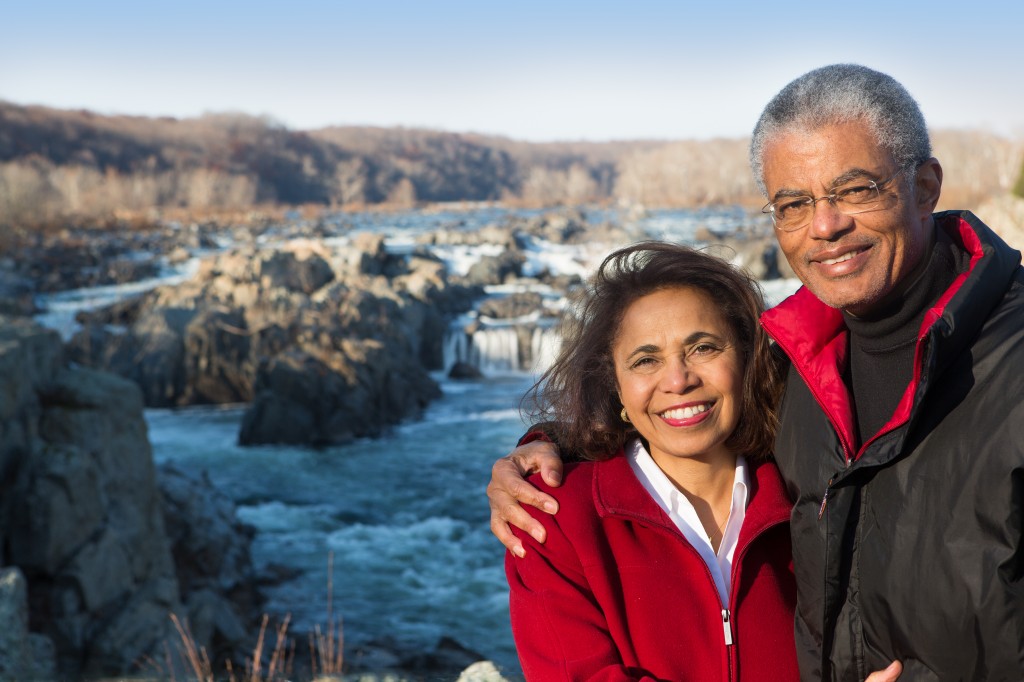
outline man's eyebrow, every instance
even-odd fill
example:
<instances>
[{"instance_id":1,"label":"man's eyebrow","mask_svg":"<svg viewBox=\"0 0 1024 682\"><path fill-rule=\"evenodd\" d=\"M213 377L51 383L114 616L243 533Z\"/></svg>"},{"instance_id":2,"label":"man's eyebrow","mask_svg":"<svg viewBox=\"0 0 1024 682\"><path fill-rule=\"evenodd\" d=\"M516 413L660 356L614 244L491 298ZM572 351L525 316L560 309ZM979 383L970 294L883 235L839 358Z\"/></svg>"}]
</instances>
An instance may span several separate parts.
<instances>
[{"instance_id":1,"label":"man's eyebrow","mask_svg":"<svg viewBox=\"0 0 1024 682\"><path fill-rule=\"evenodd\" d=\"M835 188L857 179L864 179L877 180L878 176L876 173L860 168L853 168L832 179L828 187ZM781 198L790 197L800 197L813 196L813 194L806 190L792 189L784 188L779 190L773 195L772 200L776 201Z\"/></svg>"},{"instance_id":2,"label":"man's eyebrow","mask_svg":"<svg viewBox=\"0 0 1024 682\"><path fill-rule=\"evenodd\" d=\"M851 181L866 178L873 180L877 180L878 176L876 173L860 168L854 168L834 178L830 184L830 187L838 187Z\"/></svg>"}]
</instances>

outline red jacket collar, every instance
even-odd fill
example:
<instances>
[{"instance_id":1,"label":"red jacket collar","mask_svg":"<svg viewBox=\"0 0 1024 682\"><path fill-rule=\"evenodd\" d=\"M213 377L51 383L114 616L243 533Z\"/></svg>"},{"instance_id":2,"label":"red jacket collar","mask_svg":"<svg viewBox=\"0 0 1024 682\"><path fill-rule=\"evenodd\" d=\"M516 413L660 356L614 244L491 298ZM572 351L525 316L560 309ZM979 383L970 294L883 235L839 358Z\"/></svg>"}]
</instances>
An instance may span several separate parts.
<instances>
[{"instance_id":1,"label":"red jacket collar","mask_svg":"<svg viewBox=\"0 0 1024 682\"><path fill-rule=\"evenodd\" d=\"M621 449L614 458L595 463L593 478L593 496L595 508L601 518L618 516L665 527L677 533L676 526L638 480L624 453ZM746 514L737 545L742 547L757 534L769 526L788 521L792 507L777 468L773 462L752 463L748 460L751 487Z\"/></svg>"}]
</instances>

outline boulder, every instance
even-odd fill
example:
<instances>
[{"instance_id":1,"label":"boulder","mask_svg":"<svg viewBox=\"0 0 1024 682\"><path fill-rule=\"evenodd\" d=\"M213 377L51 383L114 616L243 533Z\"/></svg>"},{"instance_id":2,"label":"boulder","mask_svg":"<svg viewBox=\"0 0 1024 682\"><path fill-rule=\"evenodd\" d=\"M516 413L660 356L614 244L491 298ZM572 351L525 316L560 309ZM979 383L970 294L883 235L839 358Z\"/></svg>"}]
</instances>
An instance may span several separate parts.
<instances>
[{"instance_id":1,"label":"boulder","mask_svg":"<svg viewBox=\"0 0 1024 682\"><path fill-rule=\"evenodd\" d=\"M262 362L257 372L254 401L243 417L239 439L242 445L267 443L322 444L346 442L356 437L376 436L405 417L418 414L430 401L440 395L440 389L415 357L393 353L378 341L342 339L336 351L328 357L318 357L306 351L292 350Z\"/></svg>"},{"instance_id":2,"label":"boulder","mask_svg":"<svg viewBox=\"0 0 1024 682\"><path fill-rule=\"evenodd\" d=\"M512 319L526 316L543 311L543 300L540 294L535 292L517 292L507 296L490 298L481 303L477 310L480 316L498 319Z\"/></svg>"},{"instance_id":3,"label":"boulder","mask_svg":"<svg viewBox=\"0 0 1024 682\"><path fill-rule=\"evenodd\" d=\"M125 330L100 324L89 324L73 336L66 349L70 360L83 365L107 370L134 381L141 390L146 406L165 407L179 405L186 388L185 352L183 339L186 328L197 312L189 308L158 308L144 310L132 326Z\"/></svg>"},{"instance_id":4,"label":"boulder","mask_svg":"<svg viewBox=\"0 0 1024 682\"><path fill-rule=\"evenodd\" d=\"M252 563L251 544L256 530L238 520L236 508L229 498L215 488L205 474L198 476L189 474L166 462L158 468L158 480L163 502L163 519L174 562L176 577L185 599L184 607L194 638L205 645L213 659L225 659L243 648L253 634L250 624L257 621L261 599L257 588L258 580Z\"/></svg>"},{"instance_id":5,"label":"boulder","mask_svg":"<svg viewBox=\"0 0 1024 682\"><path fill-rule=\"evenodd\" d=\"M726 238L708 246L708 252L718 256L747 271L752 278L766 280L795 277L776 240L770 236L759 237L755 236L736 236Z\"/></svg>"},{"instance_id":6,"label":"boulder","mask_svg":"<svg viewBox=\"0 0 1024 682\"><path fill-rule=\"evenodd\" d=\"M468 362L455 362L448 372L448 377L452 379L461 380L473 380L482 378L484 375L476 366L469 363Z\"/></svg>"},{"instance_id":7,"label":"boulder","mask_svg":"<svg viewBox=\"0 0 1024 682\"><path fill-rule=\"evenodd\" d=\"M0 680L48 680L56 678L56 654L52 641L45 636L29 632L28 625L28 598L26 581L21 571L15 567L0 568L0 621L3 625L0 629Z\"/></svg>"},{"instance_id":8,"label":"boulder","mask_svg":"<svg viewBox=\"0 0 1024 682\"><path fill-rule=\"evenodd\" d=\"M484 286L501 284L512 278L521 276L525 258L519 251L504 251L500 256L484 256L470 267L465 278L468 284L475 286Z\"/></svg>"},{"instance_id":9,"label":"boulder","mask_svg":"<svg viewBox=\"0 0 1024 682\"><path fill-rule=\"evenodd\" d=\"M289 251L273 251L259 256L255 264L260 284L264 289L281 288L309 295L326 285L336 277L330 265L323 257L311 251L302 254Z\"/></svg>"},{"instance_id":10,"label":"boulder","mask_svg":"<svg viewBox=\"0 0 1024 682\"><path fill-rule=\"evenodd\" d=\"M9 262L0 262L0 315L29 316L39 312L35 304L35 288L31 280L16 274L12 263L7 259L3 259Z\"/></svg>"},{"instance_id":11,"label":"boulder","mask_svg":"<svg viewBox=\"0 0 1024 682\"><path fill-rule=\"evenodd\" d=\"M461 672L456 682L509 682L501 674L497 667L490 661L479 661L474 663Z\"/></svg>"},{"instance_id":12,"label":"boulder","mask_svg":"<svg viewBox=\"0 0 1024 682\"><path fill-rule=\"evenodd\" d=\"M3 478L8 482L0 499L0 547L3 547L2 563L17 567L28 582L28 621L5 615L3 604L16 604L9 613L16 614L20 608L19 576L0 578L0 678L5 678L11 668L2 665L19 666L28 673L10 674L15 679L97 676L135 671L145 657L163 657L166 639L171 635L171 611L188 616L200 644L212 652L223 643L238 641L258 600L247 548L252 533L234 519L234 508L205 484L171 474L164 493L158 487L142 409L142 392L137 385L113 374L63 365L59 337L26 320L5 320L0 324L0 450L8 457ZM45 667L25 669L18 656L4 652L29 650L29 659ZM56 658L57 675L31 672L45 669L46 661ZM173 522L173 542L164 524Z\"/></svg>"}]
</instances>

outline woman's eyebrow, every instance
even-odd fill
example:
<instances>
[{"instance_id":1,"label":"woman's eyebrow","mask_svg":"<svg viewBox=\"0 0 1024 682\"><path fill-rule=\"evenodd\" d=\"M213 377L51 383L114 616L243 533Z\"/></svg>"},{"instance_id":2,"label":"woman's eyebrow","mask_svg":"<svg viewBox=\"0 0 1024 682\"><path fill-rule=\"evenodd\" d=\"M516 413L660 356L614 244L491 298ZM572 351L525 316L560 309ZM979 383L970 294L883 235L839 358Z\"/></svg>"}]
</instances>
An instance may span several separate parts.
<instances>
[{"instance_id":1,"label":"woman's eyebrow","mask_svg":"<svg viewBox=\"0 0 1024 682\"><path fill-rule=\"evenodd\" d=\"M660 351L660 347L656 345L652 344L646 344L640 346L633 350L630 354L626 356L626 360L628 360L639 354L650 353L654 353Z\"/></svg>"},{"instance_id":2,"label":"woman's eyebrow","mask_svg":"<svg viewBox=\"0 0 1024 682\"><path fill-rule=\"evenodd\" d=\"M708 339L719 342L725 341L720 337L710 331L699 330L692 333L683 340L684 345L690 345L704 339ZM644 344L634 349L625 359L628 360L639 354L648 353L655 353L660 351L661 347L654 344Z\"/></svg>"}]
</instances>

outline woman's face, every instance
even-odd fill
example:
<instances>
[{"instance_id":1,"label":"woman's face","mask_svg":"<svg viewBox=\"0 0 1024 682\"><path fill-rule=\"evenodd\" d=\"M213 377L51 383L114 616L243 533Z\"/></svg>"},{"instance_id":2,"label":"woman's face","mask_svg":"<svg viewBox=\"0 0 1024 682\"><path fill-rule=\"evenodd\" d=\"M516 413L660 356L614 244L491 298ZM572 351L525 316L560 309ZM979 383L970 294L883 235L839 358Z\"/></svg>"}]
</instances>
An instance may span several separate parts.
<instances>
[{"instance_id":1,"label":"woman's face","mask_svg":"<svg viewBox=\"0 0 1024 682\"><path fill-rule=\"evenodd\" d=\"M673 457L710 459L734 456L724 444L738 425L741 411L744 362L732 329L715 304L704 292L693 288L677 287L650 293L632 303L625 313L612 347L612 352L620 399L632 424L648 442L651 455L659 463Z\"/></svg>"}]
</instances>

